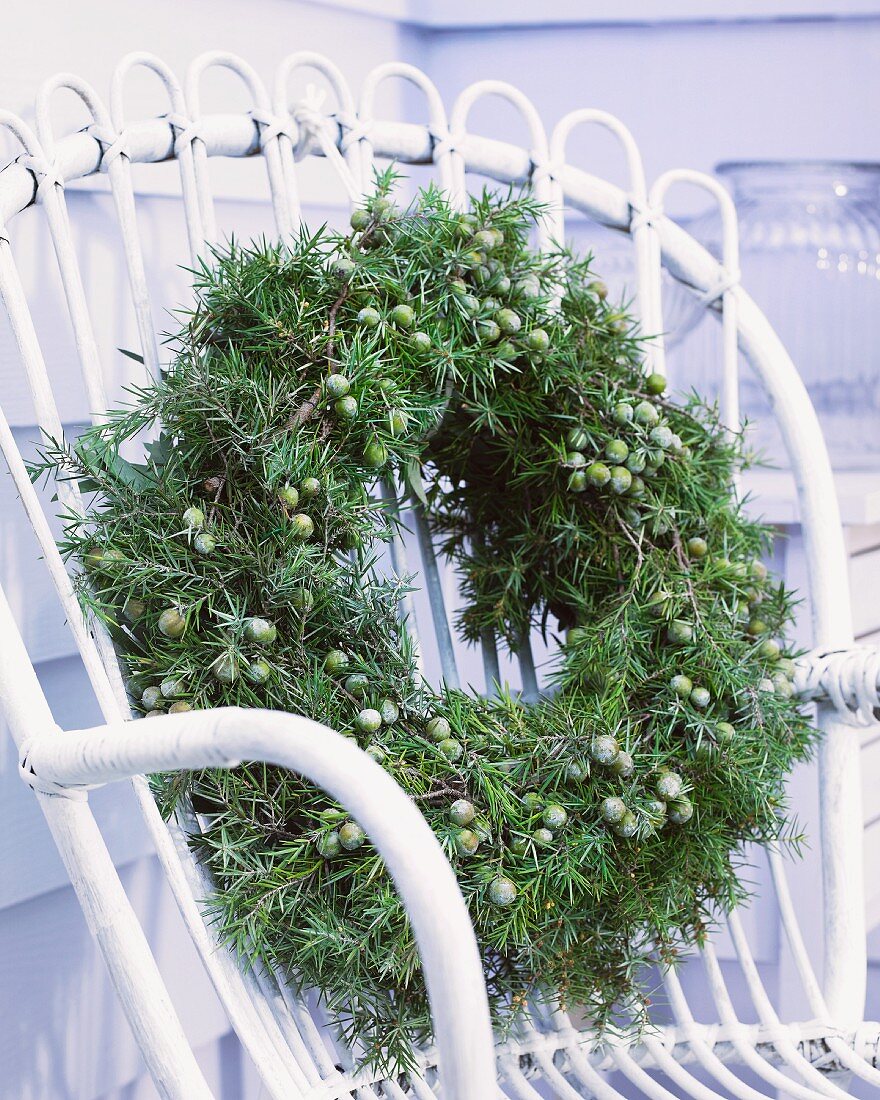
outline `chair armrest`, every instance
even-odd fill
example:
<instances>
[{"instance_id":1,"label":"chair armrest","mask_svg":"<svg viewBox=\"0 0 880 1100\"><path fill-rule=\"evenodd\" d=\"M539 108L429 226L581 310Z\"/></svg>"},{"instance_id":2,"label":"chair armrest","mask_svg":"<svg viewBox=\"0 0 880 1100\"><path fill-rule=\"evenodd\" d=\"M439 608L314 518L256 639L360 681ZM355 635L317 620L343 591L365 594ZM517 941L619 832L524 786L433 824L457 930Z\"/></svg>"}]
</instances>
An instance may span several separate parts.
<instances>
[{"instance_id":1,"label":"chair armrest","mask_svg":"<svg viewBox=\"0 0 880 1100\"><path fill-rule=\"evenodd\" d=\"M813 651L796 661L795 687L800 700L831 703L840 719L854 725L869 725L880 720L880 646L855 644L843 649Z\"/></svg>"},{"instance_id":2,"label":"chair armrest","mask_svg":"<svg viewBox=\"0 0 880 1100\"><path fill-rule=\"evenodd\" d=\"M42 790L51 783L59 794L152 772L234 766L242 760L267 762L293 770L322 787L359 822L386 863L412 923L420 951L434 1022L445 1092L461 1100L481 1100L497 1094L492 1032L481 963L472 926L451 865L419 810L392 778L352 741L304 717L259 709L220 708L159 717L146 723L118 722L79 732L38 734L25 747L22 769L25 780Z\"/></svg>"}]
</instances>

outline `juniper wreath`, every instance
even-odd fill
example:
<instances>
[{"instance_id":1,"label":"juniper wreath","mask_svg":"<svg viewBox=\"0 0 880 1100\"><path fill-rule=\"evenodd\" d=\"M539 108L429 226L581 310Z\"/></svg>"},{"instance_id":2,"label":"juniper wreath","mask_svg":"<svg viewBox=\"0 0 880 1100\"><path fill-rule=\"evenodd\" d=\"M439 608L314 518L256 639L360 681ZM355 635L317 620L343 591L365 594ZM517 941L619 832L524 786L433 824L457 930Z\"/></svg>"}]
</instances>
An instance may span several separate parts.
<instances>
[{"instance_id":1,"label":"juniper wreath","mask_svg":"<svg viewBox=\"0 0 880 1100\"><path fill-rule=\"evenodd\" d=\"M146 715L226 704L276 708L310 716L356 739L416 801L454 865L480 942L493 1013L502 1031L533 998L583 1006L598 1026L635 1027L650 989L649 974L705 935L715 915L744 899L744 844L797 839L783 791L787 772L810 751L816 734L796 707L784 639L793 600L760 563L769 532L745 516L732 486L743 445L696 396L673 403L660 376L645 374L637 329L583 260L563 251L538 255L528 243L540 211L528 197L482 195L463 216L431 187L403 211L391 202L389 173L343 235L322 229L288 243L229 244L194 272L195 304L182 322L169 368L76 442L49 447L34 470L74 479L94 494L85 516L67 515L63 551L85 564L78 581L82 602L108 624L127 674L135 710ZM281 769L246 763L234 770L158 776L154 787L165 813L190 804L204 823L191 839L217 883L208 904L223 936L249 959L264 959L323 996L333 1018L374 1067L405 1067L431 1031L427 999L406 915L368 835L320 790ZM374 488L379 478L397 480L423 508L445 559L459 571L463 600L456 627L470 643L491 632L512 649L535 628L561 642L547 692L531 705L499 685L493 698L424 683L400 605L413 580L380 567L380 552L401 521ZM142 463L128 463L120 449L146 432L155 433Z\"/></svg>"}]
</instances>

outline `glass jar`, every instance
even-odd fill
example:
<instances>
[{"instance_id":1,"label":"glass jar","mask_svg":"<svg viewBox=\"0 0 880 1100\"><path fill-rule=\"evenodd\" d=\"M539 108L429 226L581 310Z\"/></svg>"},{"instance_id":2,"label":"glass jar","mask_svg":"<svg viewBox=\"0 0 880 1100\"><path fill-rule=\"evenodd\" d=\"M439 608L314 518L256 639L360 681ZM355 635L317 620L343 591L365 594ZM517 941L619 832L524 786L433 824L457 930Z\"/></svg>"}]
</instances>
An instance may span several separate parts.
<instances>
[{"instance_id":1,"label":"glass jar","mask_svg":"<svg viewBox=\"0 0 880 1100\"><path fill-rule=\"evenodd\" d=\"M823 162L731 162L720 164L715 171L731 190L739 214L742 282L778 332L802 376L819 416L835 469L880 469L880 164ZM782 460L781 443L768 424L769 408L757 382L747 369L743 372L741 396L743 414L756 423L752 444L771 459Z\"/></svg>"}]
</instances>

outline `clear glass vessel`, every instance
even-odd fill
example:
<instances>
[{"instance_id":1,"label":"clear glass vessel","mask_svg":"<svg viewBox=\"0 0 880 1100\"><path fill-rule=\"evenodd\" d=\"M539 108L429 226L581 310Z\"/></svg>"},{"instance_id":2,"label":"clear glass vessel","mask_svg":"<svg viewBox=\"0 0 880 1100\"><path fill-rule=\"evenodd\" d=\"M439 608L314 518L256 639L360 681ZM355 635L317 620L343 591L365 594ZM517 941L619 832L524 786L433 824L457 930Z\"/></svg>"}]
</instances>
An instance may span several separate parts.
<instances>
[{"instance_id":1,"label":"clear glass vessel","mask_svg":"<svg viewBox=\"0 0 880 1100\"><path fill-rule=\"evenodd\" d=\"M880 469L880 164L823 162L731 162L718 165L716 172L733 193L740 221L742 283L766 314L787 347L806 384L819 415L834 465L838 469ZM780 458L779 441L760 426L769 423L766 403L756 382L745 371L741 393L743 413L756 422L754 443L772 458Z\"/></svg>"}]
</instances>

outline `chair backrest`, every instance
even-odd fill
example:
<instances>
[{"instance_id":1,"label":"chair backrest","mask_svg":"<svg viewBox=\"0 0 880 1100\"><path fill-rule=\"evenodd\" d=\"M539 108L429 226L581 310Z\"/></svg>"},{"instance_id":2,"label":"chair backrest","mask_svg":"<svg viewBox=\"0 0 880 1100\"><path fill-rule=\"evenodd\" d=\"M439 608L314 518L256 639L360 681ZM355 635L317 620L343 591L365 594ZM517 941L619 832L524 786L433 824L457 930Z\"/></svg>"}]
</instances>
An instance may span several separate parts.
<instances>
[{"instance_id":1,"label":"chair backrest","mask_svg":"<svg viewBox=\"0 0 880 1100\"><path fill-rule=\"evenodd\" d=\"M722 325L722 408L730 423L737 422L737 373L741 356L755 369L775 411L796 480L809 574L814 646L832 648L852 643L846 559L831 471L814 411L793 365L762 313L738 284L736 218L729 196L714 179L689 171L666 172L649 188L635 141L620 121L600 110L576 110L561 120L548 137L533 104L514 87L490 80L467 87L448 113L427 76L406 64L383 65L368 76L357 104L338 69L321 55L293 54L279 68L271 94L246 62L223 52L198 57L182 85L164 63L147 54L130 55L116 69L108 108L86 82L65 73L44 85L37 100L36 133L12 115L0 113L0 126L9 129L24 151L0 173L0 290L43 433L58 440L69 408L83 409L81 396L73 400L69 360L45 355L43 345L54 333L39 333L17 264L13 228L21 212L37 207L44 217L57 262L57 288L70 324L88 410L97 418L107 409L111 364L120 360L112 345L101 346L83 277L84 238L78 237L78 216L95 226L95 205L68 188L77 180L102 174L109 180L110 199L97 200L99 218L107 223L112 209L128 285L128 296L146 369L158 371L160 358L154 291L160 275L150 269L154 236L184 228L191 261L224 235L211 185L210 158L253 158L262 162L276 231L283 237L293 232L301 215L300 182L321 160L352 203L370 189L374 159L429 167L457 205L465 206L469 176L530 187L549 210L541 231L542 244L564 239L566 211L572 210L630 237L635 256L635 302L645 333L663 333L662 270L693 294L696 305L719 317ZM858 742L820 706L820 719L826 731L820 762L826 964L824 998L839 1019L860 1019L865 977ZM108 640L85 627L39 499L28 480L13 431L0 415L0 441L106 719L129 715ZM228 1009L245 982L248 1009L232 1008L237 1026L246 1031L262 1013L257 978L240 975L223 953L216 953L193 901L207 890L179 832L168 835L143 787L140 800L179 902ZM430 612L436 657L447 681L457 683L456 649L445 606L453 596L435 560L426 524L414 515L427 603L414 609L423 626ZM667 190L681 183L702 186L720 207L724 251L719 262L662 212ZM623 188L566 162L566 141L578 126L601 126L621 143L628 179ZM528 136L522 146L469 132L470 111L484 96L503 97L520 113ZM409 123L377 118L376 101L383 83L406 80L425 97L427 123ZM166 207L158 226L134 183L135 170L168 174L165 161L176 161L182 206ZM164 88L165 113L136 122L125 118L125 90L134 69L149 68ZM219 66L242 80L252 107L240 113L216 113L203 109L204 76ZM59 139L53 132L50 107L61 88L78 95L87 115L86 127ZM328 85L334 102L326 111L314 90L291 104L289 87L301 70L309 70ZM528 695L538 691L534 657L527 645L518 656L522 687ZM822 999L801 944L795 957L817 1013ZM645 345L650 370L665 370L664 340L658 334ZM499 657L491 637L482 644L487 684L498 676ZM774 861L784 920L797 938L779 862ZM58 488L64 505L78 508L76 491L69 485ZM165 271L159 287L169 306L175 302ZM396 546L397 566L407 547Z\"/></svg>"}]
</instances>

